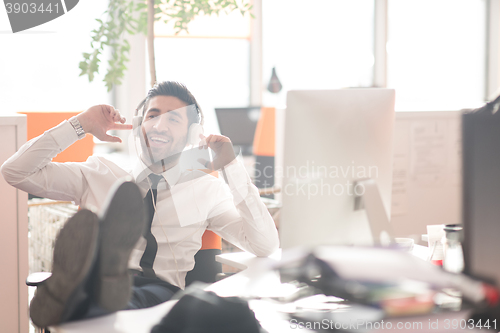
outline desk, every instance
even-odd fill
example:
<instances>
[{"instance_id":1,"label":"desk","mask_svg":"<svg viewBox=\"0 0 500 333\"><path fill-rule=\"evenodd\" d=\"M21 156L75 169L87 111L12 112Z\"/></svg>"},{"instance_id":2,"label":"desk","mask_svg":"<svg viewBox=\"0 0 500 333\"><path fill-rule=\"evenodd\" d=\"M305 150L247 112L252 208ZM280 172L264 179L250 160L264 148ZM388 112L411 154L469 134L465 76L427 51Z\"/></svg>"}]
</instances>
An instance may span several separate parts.
<instances>
[{"instance_id":1,"label":"desk","mask_svg":"<svg viewBox=\"0 0 500 333\"><path fill-rule=\"evenodd\" d=\"M261 299L267 297L277 297L293 291L291 287L280 283L280 279L277 272L265 270L281 259L281 249L268 258L259 258L247 252L242 252L217 255L216 261L244 270L228 279L220 281L207 288L222 296L231 296L235 295L252 298L249 304L264 329L271 333L292 332L301 332L310 333L315 331L297 327L297 323L292 323L286 314L288 305ZM440 314L384 319L384 326L369 331L374 332L415 331L433 333L456 331L466 331L460 329L452 329L445 326L454 323L465 323L471 312L467 311L448 312ZM423 260L427 260L429 252L428 247L418 245L414 245L411 254ZM485 332L478 329L466 329L467 332L474 333ZM342 311L341 306L339 303L339 311ZM341 317L348 314L340 313ZM267 273L262 274L263 270ZM409 324L413 327L408 328ZM403 327L398 330L399 326Z\"/></svg>"},{"instance_id":2,"label":"desk","mask_svg":"<svg viewBox=\"0 0 500 333\"><path fill-rule=\"evenodd\" d=\"M270 333L275 333L297 332L298 327L291 323L286 313L286 304L270 301L265 298L282 296L293 292L296 288L291 285L281 284L278 272L267 269L281 259L281 250L277 252L268 258L259 258L246 252L226 254L217 257L217 261L237 267L245 270L209 286L205 290L213 291L221 296L236 296L252 298L248 303L263 327ZM151 308L138 310L122 311L103 317L82 321L67 323L51 329L51 331L59 333L81 333L85 332L102 333L114 332L119 333L149 333L152 327L162 319L174 305L176 301L170 301ZM468 318L469 311L462 311L437 315L406 318L397 318L383 321L388 325L392 325L393 330L375 329L369 332L390 332L399 331L394 329L399 322L404 324L422 323L422 328L416 329L420 332L438 333L451 331L443 328L445 319L458 321ZM420 257L427 257L427 248L416 245L412 253ZM439 329L429 328L429 323L439 322ZM309 333L314 331L300 328L300 332ZM480 330L466 330L471 333L482 331Z\"/></svg>"},{"instance_id":3,"label":"desk","mask_svg":"<svg viewBox=\"0 0 500 333\"><path fill-rule=\"evenodd\" d=\"M250 253L246 252L237 252L233 253L229 253L218 255L216 257L216 261L239 269L244 270L254 263L258 262L262 258L258 258L254 255ZM425 246L414 244L411 253L415 256L423 260L427 260L429 253L429 248ZM280 260L282 251L281 249L275 252L275 253L268 257L269 258L276 262Z\"/></svg>"},{"instance_id":4,"label":"desk","mask_svg":"<svg viewBox=\"0 0 500 333\"><path fill-rule=\"evenodd\" d=\"M163 303L151 308L136 310L121 311L102 317L67 323L54 327L49 328L51 332L60 333L85 333L89 332L96 333L149 333L152 327L160 321L176 303L176 300ZM243 271L211 285L206 289L212 291L222 296L240 296L246 293L242 292L248 287L251 292L246 294L250 295L257 291L253 287L257 281L261 281L265 279L266 283L272 283L272 285L280 285L279 278L276 272L272 272L268 275L263 275L258 273L261 268L278 261L281 254L280 250L278 253L268 258L258 258L248 253L235 253L242 269L249 267ZM233 258L230 254L228 258Z\"/></svg>"}]
</instances>

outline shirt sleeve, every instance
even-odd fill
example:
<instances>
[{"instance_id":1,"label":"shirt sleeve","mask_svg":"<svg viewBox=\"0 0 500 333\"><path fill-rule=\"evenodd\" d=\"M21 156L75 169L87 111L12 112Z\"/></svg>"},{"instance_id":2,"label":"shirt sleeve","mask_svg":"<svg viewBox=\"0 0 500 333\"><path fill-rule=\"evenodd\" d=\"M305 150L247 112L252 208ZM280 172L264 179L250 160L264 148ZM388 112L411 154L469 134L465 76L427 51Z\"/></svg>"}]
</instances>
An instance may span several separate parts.
<instances>
[{"instance_id":1,"label":"shirt sleeve","mask_svg":"<svg viewBox=\"0 0 500 333\"><path fill-rule=\"evenodd\" d=\"M4 178L10 185L27 192L39 196L59 200L67 200L74 201L78 204L83 194L84 188L84 179L81 169L81 163L64 163L50 162L54 157L78 140L77 135L72 125L64 120L61 124L47 131L43 134L27 142L12 156L2 165L0 170Z\"/></svg>"},{"instance_id":2,"label":"shirt sleeve","mask_svg":"<svg viewBox=\"0 0 500 333\"><path fill-rule=\"evenodd\" d=\"M251 180L244 167L239 161L237 161L224 168L225 177L229 186L221 184L217 197L218 201L216 205L209 215L208 224L208 228L218 234L226 240L239 247L258 256L267 256L272 254L278 249L279 245L278 233L273 220L265 205L260 198L257 188L252 184Z\"/></svg>"}]
</instances>

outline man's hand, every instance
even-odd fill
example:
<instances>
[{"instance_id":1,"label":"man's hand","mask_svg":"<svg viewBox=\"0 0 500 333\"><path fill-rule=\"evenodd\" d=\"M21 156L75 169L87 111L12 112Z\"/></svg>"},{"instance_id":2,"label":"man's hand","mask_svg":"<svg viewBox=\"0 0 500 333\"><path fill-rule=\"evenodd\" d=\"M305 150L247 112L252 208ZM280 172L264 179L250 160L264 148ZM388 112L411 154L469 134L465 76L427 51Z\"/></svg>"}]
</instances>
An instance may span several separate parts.
<instances>
[{"instance_id":1,"label":"man's hand","mask_svg":"<svg viewBox=\"0 0 500 333\"><path fill-rule=\"evenodd\" d=\"M90 133L102 141L113 142L123 142L119 137L108 135L106 132L113 129L122 130L128 130L132 129L132 125L124 124L126 120L113 106L104 104L91 107L84 112L79 114L77 118L86 133Z\"/></svg>"},{"instance_id":2,"label":"man's hand","mask_svg":"<svg viewBox=\"0 0 500 333\"><path fill-rule=\"evenodd\" d=\"M207 161L199 161L202 163L208 168L212 170L217 170L221 169L226 166L230 163L235 160L236 157L234 151L231 141L228 137L220 135L213 135L213 134L206 137L199 135L202 140L200 144L200 149L204 149L211 148L215 154L213 162Z\"/></svg>"}]
</instances>

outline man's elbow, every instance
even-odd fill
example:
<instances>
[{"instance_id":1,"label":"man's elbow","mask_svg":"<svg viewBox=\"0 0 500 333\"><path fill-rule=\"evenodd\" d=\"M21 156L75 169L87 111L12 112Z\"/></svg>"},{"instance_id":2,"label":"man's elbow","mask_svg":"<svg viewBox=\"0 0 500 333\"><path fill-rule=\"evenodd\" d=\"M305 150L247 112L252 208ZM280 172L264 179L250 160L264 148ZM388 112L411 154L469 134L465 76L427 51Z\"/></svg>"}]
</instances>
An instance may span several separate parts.
<instances>
[{"instance_id":1,"label":"man's elbow","mask_svg":"<svg viewBox=\"0 0 500 333\"><path fill-rule=\"evenodd\" d=\"M5 180L8 184L14 186L20 181L15 169L6 161L3 164L0 168L0 172Z\"/></svg>"},{"instance_id":2,"label":"man's elbow","mask_svg":"<svg viewBox=\"0 0 500 333\"><path fill-rule=\"evenodd\" d=\"M254 254L259 257L267 257L275 253L279 248L279 241L277 237L276 239L269 242L264 246L257 249L254 249Z\"/></svg>"}]
</instances>

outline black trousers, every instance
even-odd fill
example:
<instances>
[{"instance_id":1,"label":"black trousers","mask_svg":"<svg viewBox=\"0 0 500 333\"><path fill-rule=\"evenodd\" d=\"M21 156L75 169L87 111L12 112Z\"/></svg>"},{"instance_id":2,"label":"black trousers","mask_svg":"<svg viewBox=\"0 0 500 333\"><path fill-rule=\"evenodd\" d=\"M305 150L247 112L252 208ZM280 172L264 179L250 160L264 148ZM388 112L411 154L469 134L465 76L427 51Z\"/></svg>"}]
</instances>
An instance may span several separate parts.
<instances>
[{"instance_id":1,"label":"black trousers","mask_svg":"<svg viewBox=\"0 0 500 333\"><path fill-rule=\"evenodd\" d=\"M177 292L180 288L158 278L147 278L140 275L133 275L134 283L132 295L128 305L127 309L138 309L151 307L167 301Z\"/></svg>"},{"instance_id":2,"label":"black trousers","mask_svg":"<svg viewBox=\"0 0 500 333\"><path fill-rule=\"evenodd\" d=\"M132 295L125 310L141 309L154 306L170 300L175 293L181 289L159 278L148 278L141 276L141 272L134 271L130 273L133 275ZM93 318L106 315L112 313L91 302L87 311L76 318L72 318L72 320Z\"/></svg>"}]
</instances>

